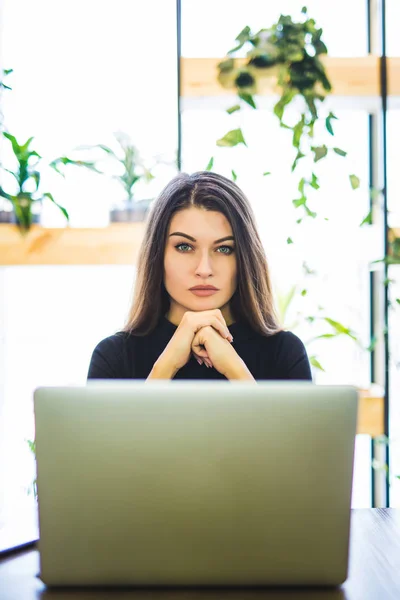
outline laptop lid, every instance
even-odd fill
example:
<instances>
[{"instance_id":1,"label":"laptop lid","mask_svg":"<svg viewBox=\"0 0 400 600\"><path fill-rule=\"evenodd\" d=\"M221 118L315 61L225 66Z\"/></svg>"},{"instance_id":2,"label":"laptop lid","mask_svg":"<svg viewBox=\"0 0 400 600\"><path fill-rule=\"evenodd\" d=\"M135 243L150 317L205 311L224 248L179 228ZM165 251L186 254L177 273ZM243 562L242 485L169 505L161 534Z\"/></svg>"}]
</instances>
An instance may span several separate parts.
<instances>
[{"instance_id":1,"label":"laptop lid","mask_svg":"<svg viewBox=\"0 0 400 600\"><path fill-rule=\"evenodd\" d=\"M319 386L306 382L207 382L175 381L154 383L105 381L82 387L39 388L34 395L39 503L41 578L46 584L65 585L338 585L347 578L350 509L358 392L354 388L339 386Z\"/></svg>"}]
</instances>

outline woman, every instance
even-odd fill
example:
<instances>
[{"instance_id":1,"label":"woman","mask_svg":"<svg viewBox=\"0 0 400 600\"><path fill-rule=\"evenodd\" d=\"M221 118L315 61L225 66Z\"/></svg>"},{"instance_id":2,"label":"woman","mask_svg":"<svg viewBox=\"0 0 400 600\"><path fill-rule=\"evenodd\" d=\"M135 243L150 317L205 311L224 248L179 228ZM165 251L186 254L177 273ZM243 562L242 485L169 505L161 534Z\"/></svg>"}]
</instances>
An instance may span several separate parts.
<instances>
[{"instance_id":1,"label":"woman","mask_svg":"<svg viewBox=\"0 0 400 600\"><path fill-rule=\"evenodd\" d=\"M280 329L274 308L268 267L249 201L235 183L221 175L207 171L191 174L178 174L163 190L153 205L140 253L134 299L125 329L101 341L94 350L87 378L148 379L240 379L244 380L283 379L311 379L310 366L303 343L295 335Z\"/></svg>"}]
</instances>

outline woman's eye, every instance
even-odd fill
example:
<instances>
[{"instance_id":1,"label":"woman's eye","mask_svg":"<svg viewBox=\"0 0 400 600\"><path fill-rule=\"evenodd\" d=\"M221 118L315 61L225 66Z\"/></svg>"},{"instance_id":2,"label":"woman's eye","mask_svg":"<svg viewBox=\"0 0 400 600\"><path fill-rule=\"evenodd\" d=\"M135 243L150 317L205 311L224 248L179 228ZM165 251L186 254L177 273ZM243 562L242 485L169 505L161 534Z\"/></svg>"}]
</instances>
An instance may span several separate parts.
<instances>
[{"instance_id":1,"label":"woman's eye","mask_svg":"<svg viewBox=\"0 0 400 600\"><path fill-rule=\"evenodd\" d=\"M230 254L234 252L234 248L230 246L222 246L218 248L218 251L221 251L221 253L226 254Z\"/></svg>"},{"instance_id":2,"label":"woman's eye","mask_svg":"<svg viewBox=\"0 0 400 600\"><path fill-rule=\"evenodd\" d=\"M193 250L192 246L186 243L181 243L175 246L177 250L181 252L185 252L185 253L191 250ZM228 255L233 253L234 252L234 248L229 246L221 246L217 248L218 253L226 254Z\"/></svg>"},{"instance_id":3,"label":"woman's eye","mask_svg":"<svg viewBox=\"0 0 400 600\"><path fill-rule=\"evenodd\" d=\"M186 249L191 249L191 246L189 244L185 243L181 243L176 246L176 248L180 251L186 252L188 250Z\"/></svg>"}]
</instances>

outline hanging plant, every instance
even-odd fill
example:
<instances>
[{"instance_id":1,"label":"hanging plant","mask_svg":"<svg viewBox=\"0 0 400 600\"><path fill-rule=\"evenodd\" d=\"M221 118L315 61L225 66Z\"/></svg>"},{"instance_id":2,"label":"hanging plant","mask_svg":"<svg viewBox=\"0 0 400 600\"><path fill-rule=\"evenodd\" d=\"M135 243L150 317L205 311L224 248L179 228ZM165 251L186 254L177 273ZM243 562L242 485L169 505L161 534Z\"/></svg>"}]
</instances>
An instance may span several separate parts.
<instances>
[{"instance_id":1,"label":"hanging plant","mask_svg":"<svg viewBox=\"0 0 400 600\"><path fill-rule=\"evenodd\" d=\"M236 38L237 44L218 66L218 80L223 87L236 90L239 101L227 110L230 115L241 109L245 103L256 110L255 96L261 91L264 79L272 79L279 96L273 110L282 127L292 131L292 144L295 151L290 170L295 171L299 161L306 156L311 156L315 164L332 152L342 157L346 157L346 152L336 146L318 145L314 144L314 128L317 121L323 118L326 130L333 137L333 121L337 118L331 111L325 118L319 115L319 106L333 89L320 56L327 55L327 48L322 38L322 29L317 27L314 19L308 17L305 6L302 10L302 20L298 22L293 21L291 16L281 15L276 23L269 28L253 33L247 25ZM309 177L302 177L298 185L299 197L293 200L294 208L302 208L304 213L299 222L306 216L315 218L317 213L308 206L307 190L319 188L319 182L315 173L311 172ZM241 128L235 128L217 141L217 145L233 147L239 144L247 145ZM304 102L299 121L292 126L285 123L285 110L299 98ZM244 47L249 47L245 60L235 58L235 54ZM353 173L350 177L351 188L355 189L359 187L359 179Z\"/></svg>"}]
</instances>

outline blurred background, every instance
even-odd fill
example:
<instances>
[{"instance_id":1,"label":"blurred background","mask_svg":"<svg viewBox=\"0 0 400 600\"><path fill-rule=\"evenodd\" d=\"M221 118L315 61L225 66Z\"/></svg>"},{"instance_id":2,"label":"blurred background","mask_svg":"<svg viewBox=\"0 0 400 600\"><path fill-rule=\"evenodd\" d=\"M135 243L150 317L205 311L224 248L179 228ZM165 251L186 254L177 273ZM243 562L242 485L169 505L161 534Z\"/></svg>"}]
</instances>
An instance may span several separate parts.
<instances>
[{"instance_id":1,"label":"blurred background","mask_svg":"<svg viewBox=\"0 0 400 600\"><path fill-rule=\"evenodd\" d=\"M400 506L400 342L400 179L397 140L400 135L400 1L338 0L332 4L309 0L305 14L303 0L229 2L225 0L119 0L58 3L50 0L1 0L0 5L0 133L0 550L32 540L36 533L34 438L32 391L40 385L84 384L93 347L103 338L119 330L125 321L135 279L135 261L149 207L161 189L178 171L215 170L233 179L249 195L271 268L281 320L304 341L311 360L316 384L351 384L360 389L363 399L357 442L352 507ZM309 108L300 93L286 106L282 120L274 109L281 96L276 70L260 69L266 87L223 85L218 65L229 55L242 64L256 45L256 32L267 30L261 51L276 57L272 31L284 33L282 15L299 24L312 20L327 50L321 58L333 87L318 99L313 139L304 134L300 147L294 143L294 127ZM23 163L32 173L19 190L18 181ZM305 40L313 57L311 32ZM299 151L304 154L291 169Z\"/></svg>"}]
</instances>

